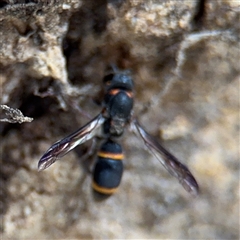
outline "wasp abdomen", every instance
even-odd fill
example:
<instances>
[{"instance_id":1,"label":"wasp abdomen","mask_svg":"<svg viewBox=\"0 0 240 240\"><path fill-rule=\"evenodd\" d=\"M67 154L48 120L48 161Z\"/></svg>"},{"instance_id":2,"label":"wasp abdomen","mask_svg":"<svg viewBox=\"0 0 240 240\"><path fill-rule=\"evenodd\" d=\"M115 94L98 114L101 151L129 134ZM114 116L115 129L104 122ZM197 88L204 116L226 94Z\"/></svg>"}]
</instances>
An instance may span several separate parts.
<instances>
[{"instance_id":1,"label":"wasp abdomen","mask_svg":"<svg viewBox=\"0 0 240 240\"><path fill-rule=\"evenodd\" d=\"M111 140L109 140L103 144L99 152L98 153L98 158L95 167L93 175L93 181L92 186L95 191L102 194L106 195L110 195L114 193L117 189L121 181L123 170L123 163L122 161L124 157L121 146Z\"/></svg>"}]
</instances>

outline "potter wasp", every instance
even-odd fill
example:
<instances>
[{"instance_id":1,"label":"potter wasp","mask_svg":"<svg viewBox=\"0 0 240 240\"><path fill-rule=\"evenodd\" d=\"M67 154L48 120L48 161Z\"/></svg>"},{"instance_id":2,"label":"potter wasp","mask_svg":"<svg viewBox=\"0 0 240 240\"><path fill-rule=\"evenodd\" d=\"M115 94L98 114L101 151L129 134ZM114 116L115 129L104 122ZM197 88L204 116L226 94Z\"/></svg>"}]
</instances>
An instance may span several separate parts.
<instances>
[{"instance_id":1,"label":"potter wasp","mask_svg":"<svg viewBox=\"0 0 240 240\"><path fill-rule=\"evenodd\" d=\"M93 177L92 186L94 191L104 195L111 195L117 190L122 178L123 170L123 165L122 161L124 157L121 145L114 140L121 136L127 126L140 138L148 149L161 163L170 174L176 177L185 190L194 195L198 194L198 185L195 179L187 167L179 161L170 153L153 137L145 131L136 118L133 117L133 90L134 86L132 78L129 71L120 71L116 69L111 73L103 78L104 91L103 108L99 114L84 126L68 136L52 145L39 161L38 166L39 172L47 168L77 146L91 139L99 134L105 139L98 152L97 159L93 173Z\"/></svg>"}]
</instances>

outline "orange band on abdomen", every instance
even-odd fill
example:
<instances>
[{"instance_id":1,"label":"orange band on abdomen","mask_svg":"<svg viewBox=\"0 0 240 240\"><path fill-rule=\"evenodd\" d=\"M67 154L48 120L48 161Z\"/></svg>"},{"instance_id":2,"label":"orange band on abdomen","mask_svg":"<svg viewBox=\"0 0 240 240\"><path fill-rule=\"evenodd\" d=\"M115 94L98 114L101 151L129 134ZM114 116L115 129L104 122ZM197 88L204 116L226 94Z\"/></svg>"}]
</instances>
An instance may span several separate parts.
<instances>
[{"instance_id":1,"label":"orange band on abdomen","mask_svg":"<svg viewBox=\"0 0 240 240\"><path fill-rule=\"evenodd\" d=\"M117 188L105 188L98 185L97 183L93 182L92 183L92 188L97 192L103 194L110 195L116 192L117 190Z\"/></svg>"},{"instance_id":2,"label":"orange band on abdomen","mask_svg":"<svg viewBox=\"0 0 240 240\"><path fill-rule=\"evenodd\" d=\"M124 156L122 153L118 153L104 152L99 151L98 154L99 157L105 158L109 158L115 160L121 160L125 157Z\"/></svg>"}]
</instances>

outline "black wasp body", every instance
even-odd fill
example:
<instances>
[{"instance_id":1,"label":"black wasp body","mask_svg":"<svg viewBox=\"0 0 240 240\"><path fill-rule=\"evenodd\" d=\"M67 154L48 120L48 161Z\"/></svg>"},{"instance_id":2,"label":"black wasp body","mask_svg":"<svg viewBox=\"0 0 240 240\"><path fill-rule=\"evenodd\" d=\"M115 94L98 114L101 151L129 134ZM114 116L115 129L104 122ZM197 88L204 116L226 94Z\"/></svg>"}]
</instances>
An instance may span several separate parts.
<instances>
[{"instance_id":1,"label":"black wasp body","mask_svg":"<svg viewBox=\"0 0 240 240\"><path fill-rule=\"evenodd\" d=\"M105 92L104 101L104 107L106 114L106 120L104 124L104 134L111 136L121 136L127 123L129 123L131 116L133 105L133 84L132 79L127 72L119 72L121 73L107 75L104 79Z\"/></svg>"},{"instance_id":2,"label":"black wasp body","mask_svg":"<svg viewBox=\"0 0 240 240\"><path fill-rule=\"evenodd\" d=\"M96 164L94 169L93 174L92 188L97 192L101 194L109 195L115 192L120 184L123 172L123 163L122 161L124 157L121 145L109 139L104 143L103 144L98 152L98 156Z\"/></svg>"},{"instance_id":3,"label":"black wasp body","mask_svg":"<svg viewBox=\"0 0 240 240\"><path fill-rule=\"evenodd\" d=\"M103 104L103 108L102 112L84 126L69 136L55 143L42 157L39 162L38 167L39 171L46 169L57 160L62 157L75 147L85 142L100 133L106 140L102 145L98 152L98 156L93 173L93 180L92 187L97 192L106 195L110 195L116 191L121 181L123 170L123 165L122 161L124 157L121 146L114 140L123 134L127 125L130 125L132 131L134 131L143 141L153 155L158 159L171 175L175 176L186 190L194 195L198 194L198 185L195 179L186 166L179 162L176 158L160 145L158 141L148 134L132 115L133 103L133 82L129 72L127 71L115 71L115 72L106 76L103 81L105 90Z\"/></svg>"}]
</instances>

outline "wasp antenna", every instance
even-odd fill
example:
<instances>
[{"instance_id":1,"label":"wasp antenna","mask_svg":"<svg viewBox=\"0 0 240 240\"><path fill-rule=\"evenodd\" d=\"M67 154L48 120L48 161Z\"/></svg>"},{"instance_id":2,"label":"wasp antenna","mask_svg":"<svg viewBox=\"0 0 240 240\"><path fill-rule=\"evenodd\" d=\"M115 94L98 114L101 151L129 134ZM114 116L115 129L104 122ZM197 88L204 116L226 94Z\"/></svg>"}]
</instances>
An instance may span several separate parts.
<instances>
[{"instance_id":1,"label":"wasp antenna","mask_svg":"<svg viewBox=\"0 0 240 240\"><path fill-rule=\"evenodd\" d=\"M117 66L115 65L117 64L110 64L110 66L115 74L116 73L119 71L119 70Z\"/></svg>"}]
</instances>

